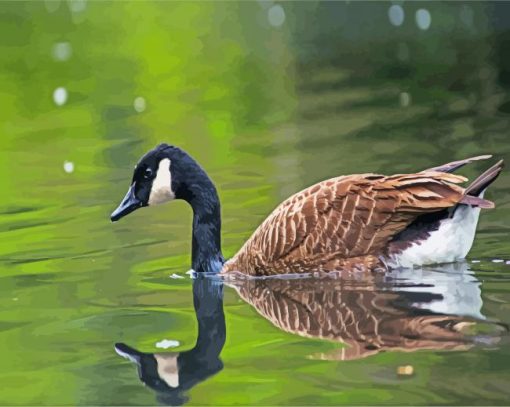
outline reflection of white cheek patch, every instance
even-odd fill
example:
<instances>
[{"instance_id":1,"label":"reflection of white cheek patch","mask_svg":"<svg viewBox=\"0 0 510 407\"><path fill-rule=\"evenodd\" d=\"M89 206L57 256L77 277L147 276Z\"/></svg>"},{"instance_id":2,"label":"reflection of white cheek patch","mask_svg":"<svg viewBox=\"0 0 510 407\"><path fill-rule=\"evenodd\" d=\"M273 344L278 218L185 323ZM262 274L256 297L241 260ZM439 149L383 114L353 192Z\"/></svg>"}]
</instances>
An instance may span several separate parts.
<instances>
[{"instance_id":1,"label":"reflection of white cheek patch","mask_svg":"<svg viewBox=\"0 0 510 407\"><path fill-rule=\"evenodd\" d=\"M175 195L172 190L171 186L170 159L166 158L161 160L159 164L156 176L153 182L149 198L148 205L155 205L163 203L171 200L175 198Z\"/></svg>"},{"instance_id":2,"label":"reflection of white cheek patch","mask_svg":"<svg viewBox=\"0 0 510 407\"><path fill-rule=\"evenodd\" d=\"M180 353L170 353L166 354L153 354L157 362L157 370L159 377L167 383L169 387L176 388L179 386L179 368L177 359Z\"/></svg>"}]
</instances>

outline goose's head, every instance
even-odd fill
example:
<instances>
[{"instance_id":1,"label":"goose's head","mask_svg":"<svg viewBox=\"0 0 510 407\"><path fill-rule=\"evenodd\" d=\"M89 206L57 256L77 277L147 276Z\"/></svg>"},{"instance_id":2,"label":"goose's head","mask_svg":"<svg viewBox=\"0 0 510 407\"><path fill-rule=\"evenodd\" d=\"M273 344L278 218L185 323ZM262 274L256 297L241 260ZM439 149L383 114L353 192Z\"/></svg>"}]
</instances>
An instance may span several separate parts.
<instances>
[{"instance_id":1,"label":"goose's head","mask_svg":"<svg viewBox=\"0 0 510 407\"><path fill-rule=\"evenodd\" d=\"M141 158L135 167L131 183L127 193L120 204L111 215L111 220L114 222L118 220L139 208L161 204L176 199L183 199L191 203L194 196L194 186L201 185L209 178L196 162L185 152L177 147L164 144L160 144Z\"/></svg>"}]
</instances>

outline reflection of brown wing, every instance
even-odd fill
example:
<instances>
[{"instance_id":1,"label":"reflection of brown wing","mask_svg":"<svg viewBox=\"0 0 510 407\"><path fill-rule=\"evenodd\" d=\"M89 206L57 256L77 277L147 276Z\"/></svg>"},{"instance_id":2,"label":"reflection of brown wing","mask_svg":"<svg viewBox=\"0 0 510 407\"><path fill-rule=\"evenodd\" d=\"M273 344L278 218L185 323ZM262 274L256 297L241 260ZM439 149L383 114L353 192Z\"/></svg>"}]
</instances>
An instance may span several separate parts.
<instances>
[{"instance_id":1,"label":"reflection of brown wing","mask_svg":"<svg viewBox=\"0 0 510 407\"><path fill-rule=\"evenodd\" d=\"M463 332L465 327L474 323L473 319L456 316L436 314L430 312L417 310L410 311L396 305L401 296L398 292L375 291L373 283L366 282L361 285L357 283L328 279L323 282L314 279L298 280L267 279L265 280L246 280L235 284L235 288L243 300L250 304L263 316L279 328L287 332L311 338L327 339L346 343L348 347L328 356L319 356L325 358L336 358L344 360L361 358L383 351L390 350L413 351L421 349L464 349L472 345Z\"/></svg>"},{"instance_id":2,"label":"reflection of brown wing","mask_svg":"<svg viewBox=\"0 0 510 407\"><path fill-rule=\"evenodd\" d=\"M391 238L406 227L418 216L454 206L463 199L463 189L455 184L465 181L463 177L446 173L427 171L415 174L388 176L369 174L341 177L321 182L294 195L282 203L258 228L233 259L226 264L224 272L237 270L250 274L271 274L284 270L294 272L314 268L334 269L341 265L342 261L379 253ZM370 267L378 260L373 256L366 258Z\"/></svg>"}]
</instances>

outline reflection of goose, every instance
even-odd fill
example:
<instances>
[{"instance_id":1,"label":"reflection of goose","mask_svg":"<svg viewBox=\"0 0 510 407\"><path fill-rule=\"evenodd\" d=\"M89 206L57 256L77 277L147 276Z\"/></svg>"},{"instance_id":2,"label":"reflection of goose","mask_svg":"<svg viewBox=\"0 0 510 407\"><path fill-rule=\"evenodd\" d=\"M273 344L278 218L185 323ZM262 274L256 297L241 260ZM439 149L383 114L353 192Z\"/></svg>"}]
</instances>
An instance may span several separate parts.
<instances>
[{"instance_id":1,"label":"reflection of goose","mask_svg":"<svg viewBox=\"0 0 510 407\"><path fill-rule=\"evenodd\" d=\"M252 275L267 275L324 270L331 271L358 265L362 268L371 269L387 266L396 267L452 262L465 257L473 244L480 208L491 208L495 204L483 198L484 190L498 177L503 165L502 160L482 174L466 188L458 186L467 179L451 173L464 165L491 156L480 156L450 163L415 173L389 176L377 174L362 174L337 177L316 184L292 196L278 206L258 228L234 257L225 263L221 251L221 222L219 198L213 182L192 157L177 147L162 144L144 155L135 168L130 187L124 199L111 216L111 221L116 221L139 208L178 199L186 200L193 208L192 266L195 271L227 272L236 271Z\"/></svg>"},{"instance_id":2,"label":"reflection of goose","mask_svg":"<svg viewBox=\"0 0 510 407\"><path fill-rule=\"evenodd\" d=\"M143 353L122 343L114 345L117 353L137 364L140 380L148 386L157 391L159 400L163 403L173 405L182 405L186 400L185 391L218 372L222 369L223 365L219 357L225 342L226 335L225 320L223 310L223 287L220 282L204 278L198 278L193 283L193 294L194 304L198 325L198 334L196 345L190 350L182 352Z\"/></svg>"},{"instance_id":3,"label":"reflection of goose","mask_svg":"<svg viewBox=\"0 0 510 407\"><path fill-rule=\"evenodd\" d=\"M230 283L236 290L242 299L249 303L264 317L277 327L287 332L311 338L325 339L342 342L348 346L329 355L320 357L345 360L361 358L387 350L412 351L423 349L467 349L479 341L493 343L498 340L497 336L468 335L467 330L477 330L480 324L498 327L485 321L448 312L450 300L427 283L397 275L363 274L356 273L343 279L248 279ZM480 315L481 293L473 281L475 290L466 289L464 301L465 315ZM427 307L434 309L442 302L445 309L440 312L435 312ZM423 271L423 275L433 279L434 271L427 272ZM445 272L442 283L449 280Z\"/></svg>"},{"instance_id":4,"label":"reflection of goose","mask_svg":"<svg viewBox=\"0 0 510 407\"><path fill-rule=\"evenodd\" d=\"M411 306L441 314L452 314L480 319L485 319L481 311L483 303L481 295L480 283L470 269L467 262L458 262L439 266L435 268L423 268L392 270L386 273L385 279L390 280L394 283L391 287L392 290L407 293L413 297ZM420 301L420 293L426 293L430 296L435 294L435 298L430 298L425 301Z\"/></svg>"}]
</instances>

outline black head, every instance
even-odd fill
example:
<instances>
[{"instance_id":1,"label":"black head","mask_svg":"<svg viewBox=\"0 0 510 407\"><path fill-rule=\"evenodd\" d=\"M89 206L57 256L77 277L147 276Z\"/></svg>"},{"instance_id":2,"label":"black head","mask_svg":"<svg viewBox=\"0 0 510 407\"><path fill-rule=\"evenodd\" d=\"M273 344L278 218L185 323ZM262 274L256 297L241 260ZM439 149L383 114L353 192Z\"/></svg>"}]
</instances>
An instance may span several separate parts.
<instances>
[{"instance_id":1,"label":"black head","mask_svg":"<svg viewBox=\"0 0 510 407\"><path fill-rule=\"evenodd\" d=\"M135 168L130 188L119 206L111 215L111 220L116 221L137 209L142 207L156 205L176 199L182 199L189 200L190 196L188 184L198 178L208 178L206 174L188 154L179 148L165 144L160 144L141 158Z\"/></svg>"}]
</instances>

